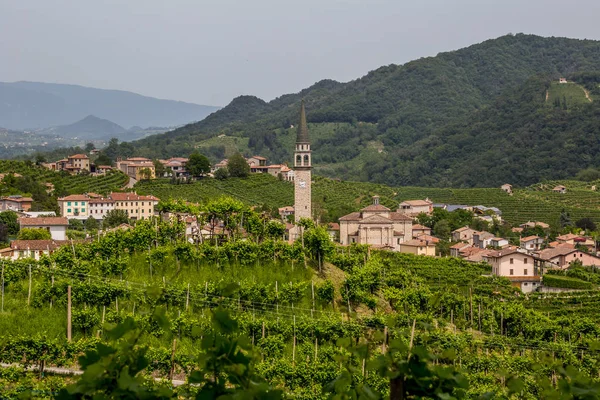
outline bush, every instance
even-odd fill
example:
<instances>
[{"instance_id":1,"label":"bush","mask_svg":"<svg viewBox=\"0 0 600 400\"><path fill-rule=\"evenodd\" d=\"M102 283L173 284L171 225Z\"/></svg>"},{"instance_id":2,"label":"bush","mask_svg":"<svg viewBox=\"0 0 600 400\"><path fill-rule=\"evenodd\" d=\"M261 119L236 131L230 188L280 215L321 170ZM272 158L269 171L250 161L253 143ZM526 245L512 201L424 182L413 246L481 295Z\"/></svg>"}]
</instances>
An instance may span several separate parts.
<instances>
[{"instance_id":1,"label":"bush","mask_svg":"<svg viewBox=\"0 0 600 400\"><path fill-rule=\"evenodd\" d=\"M551 274L547 274L543 276L543 285L550 287L565 288L576 289L589 290L593 289L593 283L587 282L577 279Z\"/></svg>"}]
</instances>

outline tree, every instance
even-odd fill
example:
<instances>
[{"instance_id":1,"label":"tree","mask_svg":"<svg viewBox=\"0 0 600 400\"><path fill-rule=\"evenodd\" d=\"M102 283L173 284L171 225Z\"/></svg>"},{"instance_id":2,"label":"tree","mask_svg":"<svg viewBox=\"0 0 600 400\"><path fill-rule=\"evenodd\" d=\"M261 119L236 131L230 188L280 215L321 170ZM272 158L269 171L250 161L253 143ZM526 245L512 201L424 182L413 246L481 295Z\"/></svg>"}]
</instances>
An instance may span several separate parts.
<instances>
[{"instance_id":1,"label":"tree","mask_svg":"<svg viewBox=\"0 0 600 400\"><path fill-rule=\"evenodd\" d=\"M94 144L90 142L91 143L86 143L85 147L85 151L86 153L90 153L91 151L95 149L95 145Z\"/></svg>"},{"instance_id":2,"label":"tree","mask_svg":"<svg viewBox=\"0 0 600 400\"><path fill-rule=\"evenodd\" d=\"M140 175L141 179L146 180L150 180L152 177L152 172L150 168L144 168L140 170Z\"/></svg>"},{"instance_id":3,"label":"tree","mask_svg":"<svg viewBox=\"0 0 600 400\"><path fill-rule=\"evenodd\" d=\"M4 244L8 243L8 228L6 224L2 223L0 223L0 247Z\"/></svg>"},{"instance_id":4,"label":"tree","mask_svg":"<svg viewBox=\"0 0 600 400\"><path fill-rule=\"evenodd\" d=\"M8 230L8 235L14 235L18 233L19 229L18 216L14 211L5 211L0 213L0 223L5 224Z\"/></svg>"},{"instance_id":5,"label":"tree","mask_svg":"<svg viewBox=\"0 0 600 400\"><path fill-rule=\"evenodd\" d=\"M112 228L120 225L129 223L128 213L124 210L115 209L107 212L103 220L102 226L104 230L105 229Z\"/></svg>"},{"instance_id":6,"label":"tree","mask_svg":"<svg viewBox=\"0 0 600 400\"><path fill-rule=\"evenodd\" d=\"M47 162L47 161L46 157L42 154L36 154L35 159L36 166L37 165L41 165L43 163Z\"/></svg>"},{"instance_id":7,"label":"tree","mask_svg":"<svg viewBox=\"0 0 600 400\"><path fill-rule=\"evenodd\" d=\"M450 225L448 221L448 220L443 219L435 223L433 230L434 234L441 239L446 240L449 238L451 231Z\"/></svg>"},{"instance_id":8,"label":"tree","mask_svg":"<svg viewBox=\"0 0 600 400\"><path fill-rule=\"evenodd\" d=\"M77 219L70 219L69 222L69 229L78 231L82 231L84 228L83 222L81 220Z\"/></svg>"},{"instance_id":9,"label":"tree","mask_svg":"<svg viewBox=\"0 0 600 400\"><path fill-rule=\"evenodd\" d=\"M196 151L194 151L189 157L188 161L186 165L186 170L193 176L201 176L206 174L210 172L210 162L208 158L202 154Z\"/></svg>"},{"instance_id":10,"label":"tree","mask_svg":"<svg viewBox=\"0 0 600 400\"><path fill-rule=\"evenodd\" d=\"M97 166L102 165L106 165L110 166L112 165L112 161L110 157L109 157L103 152L101 152L95 161L95 165Z\"/></svg>"},{"instance_id":11,"label":"tree","mask_svg":"<svg viewBox=\"0 0 600 400\"><path fill-rule=\"evenodd\" d=\"M20 230L18 237L19 240L50 240L51 236L50 232L46 229L42 228L24 228Z\"/></svg>"},{"instance_id":12,"label":"tree","mask_svg":"<svg viewBox=\"0 0 600 400\"><path fill-rule=\"evenodd\" d=\"M219 168L214 174L214 178L220 180L224 180L228 178L229 177L229 173L227 168L225 167L223 168Z\"/></svg>"},{"instance_id":13,"label":"tree","mask_svg":"<svg viewBox=\"0 0 600 400\"><path fill-rule=\"evenodd\" d=\"M316 227L307 230L304 234L304 240L306 247L311 255L312 258L318 262L319 271L323 270L322 269L323 262L326 256L330 255L333 251L335 247L327 230L323 227Z\"/></svg>"},{"instance_id":14,"label":"tree","mask_svg":"<svg viewBox=\"0 0 600 400\"><path fill-rule=\"evenodd\" d=\"M230 177L238 177L243 178L248 176L250 172L250 167L244 157L240 153L236 153L229 158L227 166L229 173Z\"/></svg>"},{"instance_id":15,"label":"tree","mask_svg":"<svg viewBox=\"0 0 600 400\"><path fill-rule=\"evenodd\" d=\"M570 214L564 209L562 209L560 216L560 224L561 228L570 227L573 225L571 219Z\"/></svg>"},{"instance_id":16,"label":"tree","mask_svg":"<svg viewBox=\"0 0 600 400\"><path fill-rule=\"evenodd\" d=\"M162 177L165 175L166 169L164 165L157 159L156 158L153 162L155 170L155 176L158 177Z\"/></svg>"},{"instance_id":17,"label":"tree","mask_svg":"<svg viewBox=\"0 0 600 400\"><path fill-rule=\"evenodd\" d=\"M86 219L86 220L84 224L87 231L94 231L99 229L100 225L99 223L94 217L90 216Z\"/></svg>"},{"instance_id":18,"label":"tree","mask_svg":"<svg viewBox=\"0 0 600 400\"><path fill-rule=\"evenodd\" d=\"M592 219L587 217L579 220L575 223L576 226L581 229L588 231L595 231L596 229L596 225Z\"/></svg>"}]
</instances>

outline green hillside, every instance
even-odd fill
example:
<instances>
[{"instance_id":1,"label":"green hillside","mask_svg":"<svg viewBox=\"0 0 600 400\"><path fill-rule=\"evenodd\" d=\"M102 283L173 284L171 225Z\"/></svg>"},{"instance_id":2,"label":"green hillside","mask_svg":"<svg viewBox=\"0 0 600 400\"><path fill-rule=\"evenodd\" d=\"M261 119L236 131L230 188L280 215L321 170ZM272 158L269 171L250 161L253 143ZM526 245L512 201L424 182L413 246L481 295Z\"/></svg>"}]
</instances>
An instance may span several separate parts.
<instances>
[{"instance_id":1,"label":"green hillside","mask_svg":"<svg viewBox=\"0 0 600 400\"><path fill-rule=\"evenodd\" d=\"M370 204L372 195L381 195L381 202L391 208L396 208L402 200L429 198L436 203L475 205L499 208L503 213L503 218L511 224L519 224L529 221L543 221L558 227L560 215L563 209L569 213L573 221L587 217L600 224L600 192L591 190L594 183L587 184L576 181L553 181L518 189L510 196L498 188L483 188L461 189L409 187L394 187L371 183L338 181L316 176L313 188L313 207L322 213L324 220L334 221L341 216ZM226 180L206 179L192 184L172 185L165 179L137 183L135 187L138 192L145 194L152 194L163 199L173 198L197 202L204 202L220 196L230 196L240 200L249 205L264 205L270 208L277 208L293 204L293 184L280 181L268 175L251 175L248 179L230 179ZM553 193L552 188L559 184L565 185L568 189L566 194ZM600 182L596 182L597 187L600 188Z\"/></svg>"},{"instance_id":2,"label":"green hillside","mask_svg":"<svg viewBox=\"0 0 600 400\"><path fill-rule=\"evenodd\" d=\"M347 83L323 80L298 93L285 95L267 103L253 96L239 96L227 106L202 121L173 131L134 142L137 153L156 158L189 154L197 145L215 161L234 150L229 143L215 143L209 139L224 135L240 138L237 148L247 155L262 154L276 163L291 160L293 129L289 128L297 123L300 99L305 99L314 152L314 163L319 173L332 177L389 184L446 187L497 186L507 181L521 185L529 185L544 179L563 179L572 176L580 169L600 165L594 155L575 160L569 159L558 164L550 158L564 155L556 151L557 146L576 147L596 133L595 116L599 113L597 104L580 101L581 96L569 94L567 109L546 107L545 96L550 85L562 75L586 88L592 97L600 81L596 72L600 59L600 42L519 34L504 36L462 49L412 61L403 65L389 65L370 72L361 78Z\"/></svg>"}]
</instances>

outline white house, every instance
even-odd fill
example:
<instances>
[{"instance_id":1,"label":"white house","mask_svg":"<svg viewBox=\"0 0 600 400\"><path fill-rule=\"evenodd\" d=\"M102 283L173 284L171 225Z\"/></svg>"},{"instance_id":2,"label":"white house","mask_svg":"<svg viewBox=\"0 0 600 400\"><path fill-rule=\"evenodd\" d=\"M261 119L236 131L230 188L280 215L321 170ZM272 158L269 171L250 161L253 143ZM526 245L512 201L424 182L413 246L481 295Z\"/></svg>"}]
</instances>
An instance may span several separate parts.
<instances>
[{"instance_id":1,"label":"white house","mask_svg":"<svg viewBox=\"0 0 600 400\"><path fill-rule=\"evenodd\" d=\"M430 214L433 210L433 203L428 199L423 200L407 200L400 203L397 212L403 214L411 216L416 216L421 213Z\"/></svg>"},{"instance_id":2,"label":"white house","mask_svg":"<svg viewBox=\"0 0 600 400\"><path fill-rule=\"evenodd\" d=\"M520 252L517 248L514 247L496 251L489 252L484 258L492 267L492 274L505 277L511 280L513 286L518 287L525 293L531 292L537 289L541 285L540 266L540 260L535 256Z\"/></svg>"},{"instance_id":3,"label":"white house","mask_svg":"<svg viewBox=\"0 0 600 400\"><path fill-rule=\"evenodd\" d=\"M520 243L521 247L527 250L533 251L537 250L541 250L540 249L544 242L544 239L534 235L526 237L520 239Z\"/></svg>"},{"instance_id":4,"label":"white house","mask_svg":"<svg viewBox=\"0 0 600 400\"><path fill-rule=\"evenodd\" d=\"M42 255L50 255L61 246L69 244L71 241L43 240L15 240L10 243L10 247L0 251L0 257L9 258L13 260L16 260L20 258L33 258L38 261Z\"/></svg>"},{"instance_id":5,"label":"white house","mask_svg":"<svg viewBox=\"0 0 600 400\"><path fill-rule=\"evenodd\" d=\"M473 234L477 233L477 231L467 226L457 229L452 232L452 241L457 242L466 242L470 244L473 244Z\"/></svg>"},{"instance_id":6,"label":"white house","mask_svg":"<svg viewBox=\"0 0 600 400\"><path fill-rule=\"evenodd\" d=\"M49 231L53 240L66 240L66 231L69 224L67 217L45 217L31 218L23 217L18 219L19 224L21 229L26 228L40 228L45 229Z\"/></svg>"}]
</instances>

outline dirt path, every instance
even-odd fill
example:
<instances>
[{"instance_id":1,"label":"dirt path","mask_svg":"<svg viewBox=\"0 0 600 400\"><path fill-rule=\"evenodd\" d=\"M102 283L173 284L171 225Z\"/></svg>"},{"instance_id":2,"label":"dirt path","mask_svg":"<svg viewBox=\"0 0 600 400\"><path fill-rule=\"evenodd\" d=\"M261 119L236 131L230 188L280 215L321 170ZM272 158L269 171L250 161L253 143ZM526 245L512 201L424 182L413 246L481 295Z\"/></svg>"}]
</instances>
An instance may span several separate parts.
<instances>
[{"instance_id":1,"label":"dirt path","mask_svg":"<svg viewBox=\"0 0 600 400\"><path fill-rule=\"evenodd\" d=\"M549 98L549 90L546 90L545 101L547 102Z\"/></svg>"},{"instance_id":2,"label":"dirt path","mask_svg":"<svg viewBox=\"0 0 600 400\"><path fill-rule=\"evenodd\" d=\"M583 90L588 101L591 102L593 101L590 96L588 90L582 87Z\"/></svg>"},{"instance_id":3,"label":"dirt path","mask_svg":"<svg viewBox=\"0 0 600 400\"><path fill-rule=\"evenodd\" d=\"M127 184L122 187L122 190L131 189L137 182L137 180L131 177L129 177Z\"/></svg>"}]
</instances>

